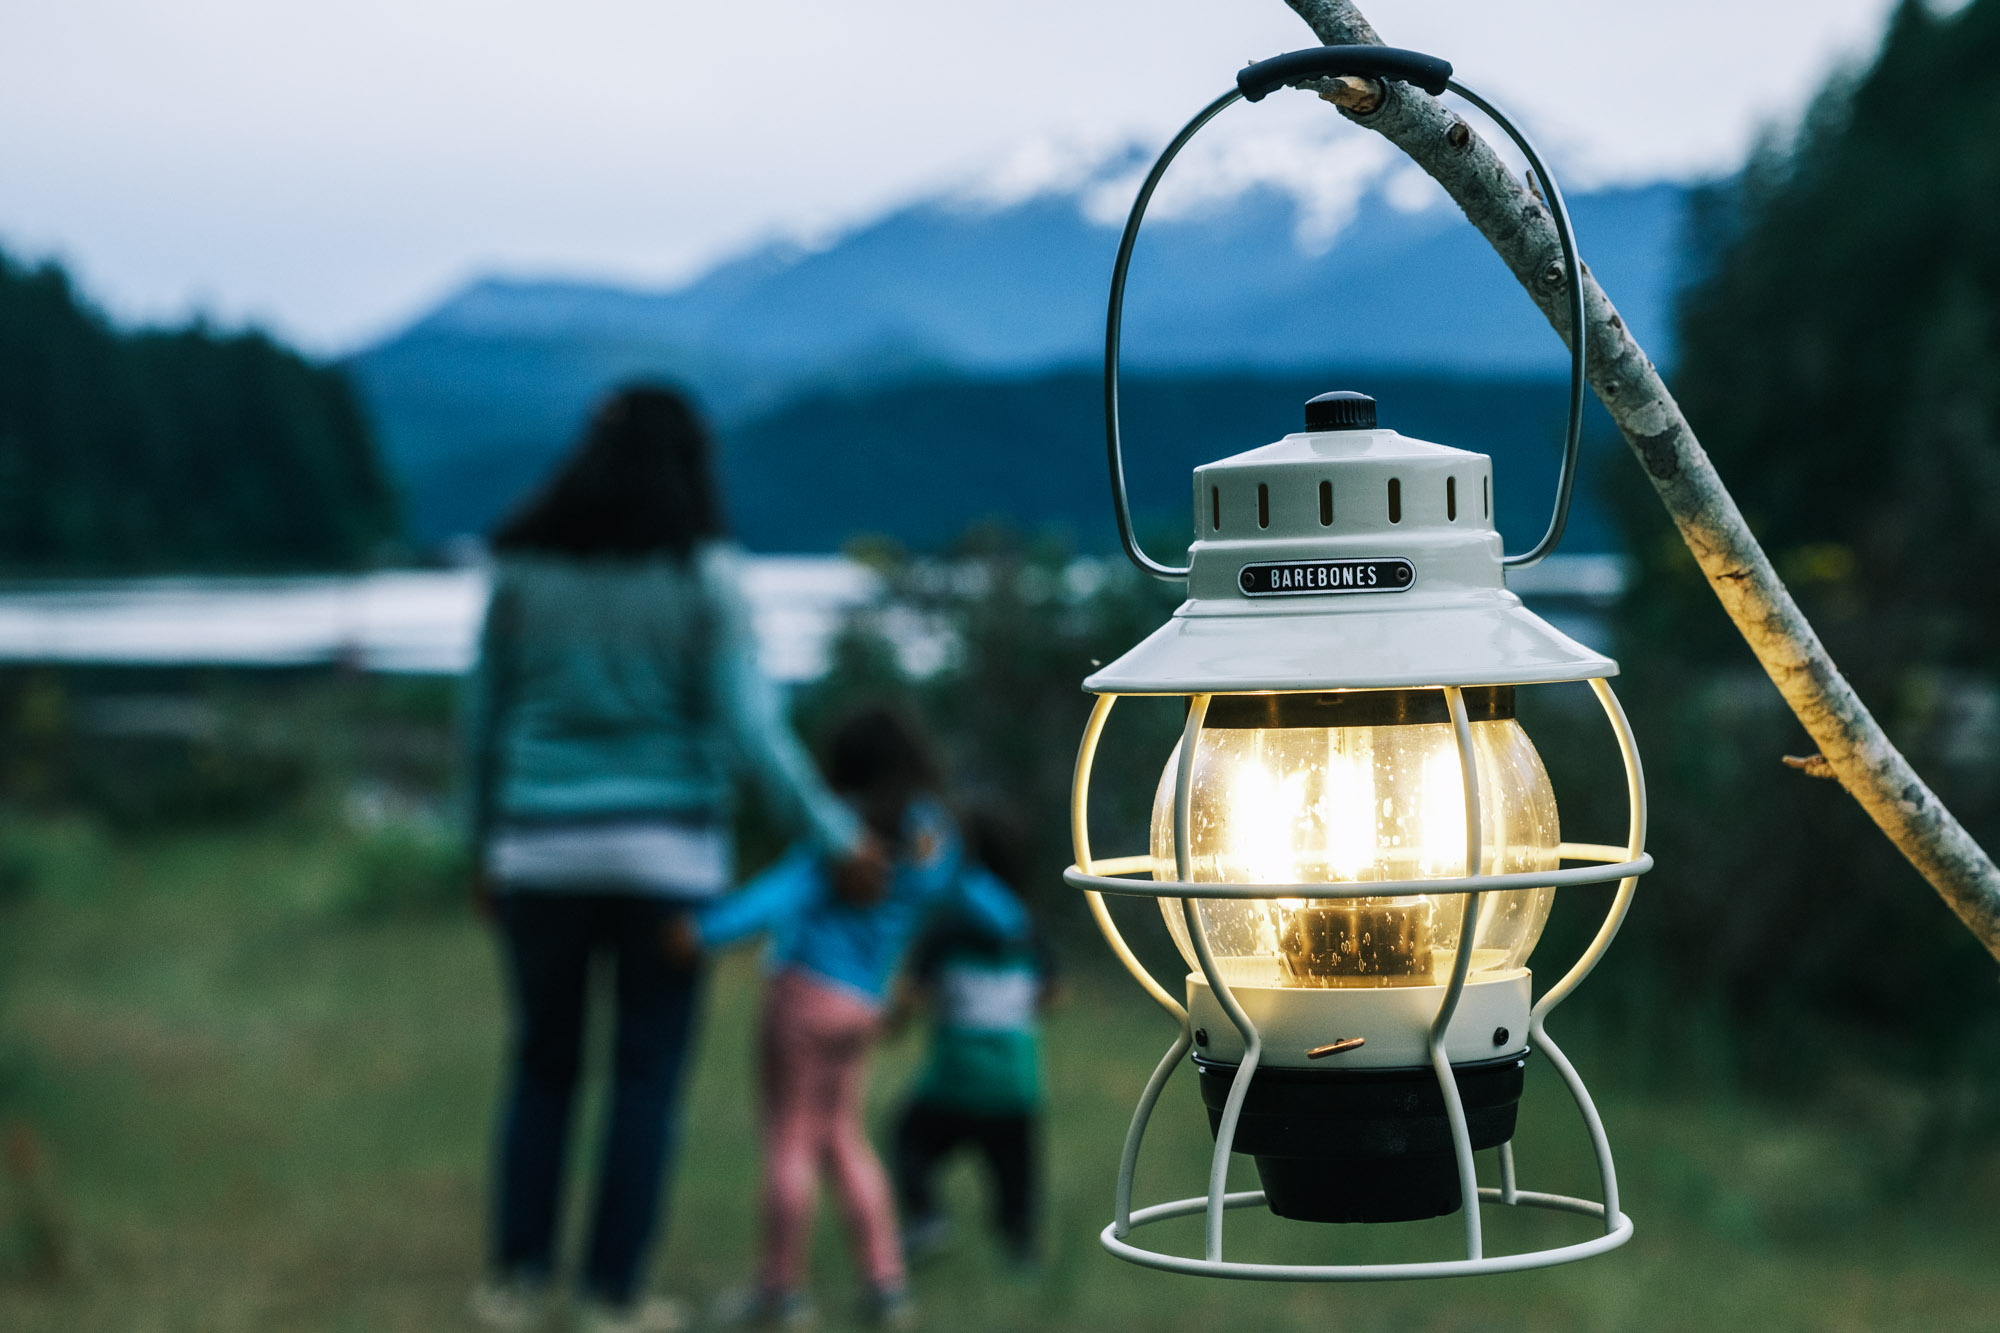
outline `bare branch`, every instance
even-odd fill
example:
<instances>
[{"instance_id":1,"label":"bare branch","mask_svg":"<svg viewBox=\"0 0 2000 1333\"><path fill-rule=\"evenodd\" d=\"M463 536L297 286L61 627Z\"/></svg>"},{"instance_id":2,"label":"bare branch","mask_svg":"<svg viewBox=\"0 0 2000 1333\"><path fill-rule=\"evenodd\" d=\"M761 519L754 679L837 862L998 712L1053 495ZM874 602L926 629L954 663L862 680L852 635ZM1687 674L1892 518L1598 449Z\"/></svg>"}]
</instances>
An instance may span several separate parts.
<instances>
[{"instance_id":1,"label":"bare branch","mask_svg":"<svg viewBox=\"0 0 2000 1333\"><path fill-rule=\"evenodd\" d=\"M1655 368L1586 267L1585 315L1592 387L1633 450L1715 593L1785 700L1819 748L1821 761L1990 952L2000 958L2000 871L1888 739L1837 668L1759 545ZM1384 83L1381 104L1372 112L1342 111L1354 122L1382 133L1439 182L1491 244L1561 336L1570 337L1559 244L1547 210L1466 122L1424 92L1401 83ZM1325 44L1380 43L1374 29L1349 0L1286 0Z\"/></svg>"},{"instance_id":2,"label":"bare branch","mask_svg":"<svg viewBox=\"0 0 2000 1333\"><path fill-rule=\"evenodd\" d=\"M1781 757L1782 763L1786 766L1813 778L1834 779L1836 775L1831 766L1822 754L1814 754L1809 756L1800 756L1786 755Z\"/></svg>"},{"instance_id":3,"label":"bare branch","mask_svg":"<svg viewBox=\"0 0 2000 1333\"><path fill-rule=\"evenodd\" d=\"M1365 116L1378 110L1385 96L1384 85L1380 80L1359 76L1339 76L1326 80L1319 92L1321 98L1341 109Z\"/></svg>"}]
</instances>

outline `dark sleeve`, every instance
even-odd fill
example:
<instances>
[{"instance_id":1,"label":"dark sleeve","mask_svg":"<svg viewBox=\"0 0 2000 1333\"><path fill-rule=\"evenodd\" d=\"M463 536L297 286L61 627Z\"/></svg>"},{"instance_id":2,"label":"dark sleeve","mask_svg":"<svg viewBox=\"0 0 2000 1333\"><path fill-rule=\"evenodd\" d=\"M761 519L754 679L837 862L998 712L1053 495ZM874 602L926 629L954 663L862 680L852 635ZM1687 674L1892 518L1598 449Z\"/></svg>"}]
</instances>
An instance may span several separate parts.
<instances>
[{"instance_id":1,"label":"dark sleeve","mask_svg":"<svg viewBox=\"0 0 2000 1333\"><path fill-rule=\"evenodd\" d=\"M934 921L922 934L909 955L907 974L911 981L919 985L928 986L935 982L947 954L948 927Z\"/></svg>"},{"instance_id":2,"label":"dark sleeve","mask_svg":"<svg viewBox=\"0 0 2000 1333\"><path fill-rule=\"evenodd\" d=\"M956 889L955 906L975 927L1001 939L1019 940L1033 926L1026 909L1014 893L983 867L967 864L953 882Z\"/></svg>"}]
</instances>

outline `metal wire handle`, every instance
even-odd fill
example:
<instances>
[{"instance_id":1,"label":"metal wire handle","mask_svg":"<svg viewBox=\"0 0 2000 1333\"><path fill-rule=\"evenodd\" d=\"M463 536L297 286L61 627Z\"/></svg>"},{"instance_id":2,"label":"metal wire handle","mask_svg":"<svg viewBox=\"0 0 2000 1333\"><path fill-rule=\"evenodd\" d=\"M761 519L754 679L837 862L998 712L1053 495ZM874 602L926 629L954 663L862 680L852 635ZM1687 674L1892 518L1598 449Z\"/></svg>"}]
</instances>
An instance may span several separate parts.
<instances>
[{"instance_id":1,"label":"metal wire handle","mask_svg":"<svg viewBox=\"0 0 2000 1333\"><path fill-rule=\"evenodd\" d=\"M1238 74L1238 86L1214 100L1185 125L1162 152L1141 185L1122 234L1113 270L1107 315L1104 388L1107 452L1114 509L1124 553L1145 573L1163 580L1186 579L1191 569L1156 562L1141 548L1133 526L1123 465L1119 410L1119 364L1124 293L1130 261L1145 211L1170 162L1206 124L1237 100L1258 101L1277 87L1307 78L1352 74L1399 79L1433 92L1453 91L1489 116L1522 152L1546 196L1563 255L1570 320L1570 385L1568 421L1554 507L1546 532L1529 551L1502 557L1505 567L1520 568L1539 563L1557 547L1566 527L1580 449L1586 379L1586 346L1582 273L1569 217L1560 189L1527 136L1490 102L1451 76L1451 66L1438 58L1393 48L1364 45L1309 48L1251 64Z\"/></svg>"}]
</instances>

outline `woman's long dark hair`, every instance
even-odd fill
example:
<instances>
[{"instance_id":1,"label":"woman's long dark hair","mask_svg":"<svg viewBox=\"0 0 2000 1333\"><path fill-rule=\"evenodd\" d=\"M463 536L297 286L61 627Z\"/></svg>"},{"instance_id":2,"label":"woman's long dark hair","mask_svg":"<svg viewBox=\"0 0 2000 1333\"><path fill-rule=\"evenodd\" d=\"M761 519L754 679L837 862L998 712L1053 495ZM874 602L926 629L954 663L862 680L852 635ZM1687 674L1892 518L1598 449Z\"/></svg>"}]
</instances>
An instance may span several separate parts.
<instances>
[{"instance_id":1,"label":"woman's long dark hair","mask_svg":"<svg viewBox=\"0 0 2000 1333\"><path fill-rule=\"evenodd\" d=\"M496 552L550 554L585 558L638 559L661 555L687 560L697 542L723 535L726 529L712 465L709 433L683 394L662 385L634 384L615 391L596 411L583 440L542 488L495 530L490 543Z\"/></svg>"}]
</instances>

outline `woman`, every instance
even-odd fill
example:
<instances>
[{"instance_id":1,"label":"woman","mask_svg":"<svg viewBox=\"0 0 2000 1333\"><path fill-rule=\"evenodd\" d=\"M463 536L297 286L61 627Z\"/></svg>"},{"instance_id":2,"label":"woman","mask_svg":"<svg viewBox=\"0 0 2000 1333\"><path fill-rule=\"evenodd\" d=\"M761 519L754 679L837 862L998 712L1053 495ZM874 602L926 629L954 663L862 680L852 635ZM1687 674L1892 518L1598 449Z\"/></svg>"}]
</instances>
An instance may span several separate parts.
<instances>
[{"instance_id":1,"label":"woman","mask_svg":"<svg viewBox=\"0 0 2000 1333\"><path fill-rule=\"evenodd\" d=\"M610 961L616 1010L612 1090L580 1293L583 1328L667 1331L686 1322L676 1302L637 1300L641 1265L654 1230L701 980L699 970L673 964L662 950L662 923L722 890L731 879L731 769L752 772L775 808L865 888L887 862L857 818L827 791L783 721L774 692L761 674L713 479L707 434L683 397L663 387L622 389L597 412L582 443L542 491L495 533L496 571L469 708L476 887L500 924L513 1000L512 1070L501 1119L492 1280L475 1295L474 1312L492 1328L532 1328L546 1313L592 959Z\"/></svg>"}]
</instances>

